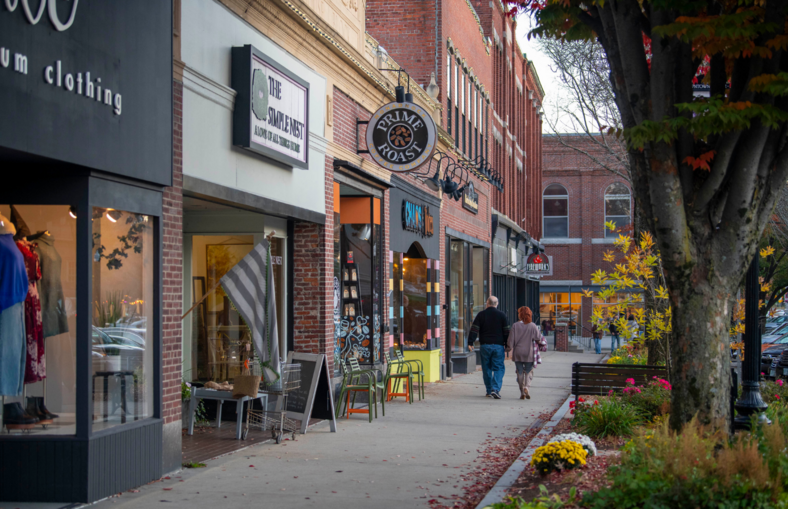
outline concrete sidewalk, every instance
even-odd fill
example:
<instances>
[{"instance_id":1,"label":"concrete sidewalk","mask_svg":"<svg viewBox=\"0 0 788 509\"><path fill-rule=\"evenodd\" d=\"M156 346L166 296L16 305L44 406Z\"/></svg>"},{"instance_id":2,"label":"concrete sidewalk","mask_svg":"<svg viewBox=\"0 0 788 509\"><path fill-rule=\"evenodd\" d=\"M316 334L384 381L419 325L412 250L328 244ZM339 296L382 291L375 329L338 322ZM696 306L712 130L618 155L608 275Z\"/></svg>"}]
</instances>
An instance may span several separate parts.
<instances>
[{"instance_id":1,"label":"concrete sidewalk","mask_svg":"<svg viewBox=\"0 0 788 509\"><path fill-rule=\"evenodd\" d=\"M572 354L549 351L543 354L543 364L538 367L532 386L532 400L519 400L513 363L507 361L501 400L486 398L480 371L444 382L427 385L425 400L407 404L400 399L388 403L385 416L368 423L364 415L338 420L339 433L330 433L325 422L294 441L286 441L281 445L267 443L254 446L235 454L207 462L207 468L186 470L165 480L140 488L139 493L128 493L99 503L98 507L158 508L168 502L173 507L222 509L251 507L290 508L313 507L329 508L368 507L383 508L428 507L427 501L441 495L448 497L461 493L463 484L458 474L470 471L483 443L491 437L512 437L531 425L540 413L555 410L568 396L572 362L597 362L602 356L591 354Z\"/></svg>"}]
</instances>

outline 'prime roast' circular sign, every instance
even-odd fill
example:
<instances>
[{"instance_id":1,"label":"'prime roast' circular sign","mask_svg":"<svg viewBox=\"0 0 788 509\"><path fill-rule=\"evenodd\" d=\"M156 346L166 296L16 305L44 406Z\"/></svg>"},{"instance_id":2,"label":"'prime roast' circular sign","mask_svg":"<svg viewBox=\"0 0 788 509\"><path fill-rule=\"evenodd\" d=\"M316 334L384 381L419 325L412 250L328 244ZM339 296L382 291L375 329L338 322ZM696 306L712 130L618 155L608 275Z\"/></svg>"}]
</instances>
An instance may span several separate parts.
<instances>
[{"instance_id":1,"label":"'prime roast' circular sign","mask_svg":"<svg viewBox=\"0 0 788 509\"><path fill-rule=\"evenodd\" d=\"M367 127L366 140L369 153L378 164L392 172L409 172L418 168L431 158L436 148L436 126L430 115L421 107L413 103L402 103L394 102L382 107L372 116Z\"/></svg>"}]
</instances>

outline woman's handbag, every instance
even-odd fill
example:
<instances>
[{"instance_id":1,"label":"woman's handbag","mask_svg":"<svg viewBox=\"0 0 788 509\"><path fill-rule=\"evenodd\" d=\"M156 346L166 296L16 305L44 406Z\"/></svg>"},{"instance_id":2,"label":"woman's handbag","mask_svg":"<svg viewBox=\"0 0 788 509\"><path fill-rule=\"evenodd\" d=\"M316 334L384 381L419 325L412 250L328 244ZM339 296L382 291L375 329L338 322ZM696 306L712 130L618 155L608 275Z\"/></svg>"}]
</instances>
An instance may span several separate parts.
<instances>
[{"instance_id":1,"label":"woman's handbag","mask_svg":"<svg viewBox=\"0 0 788 509\"><path fill-rule=\"evenodd\" d=\"M538 344L538 350L541 352L546 352L547 350L547 343L546 339L542 336L539 341Z\"/></svg>"}]
</instances>

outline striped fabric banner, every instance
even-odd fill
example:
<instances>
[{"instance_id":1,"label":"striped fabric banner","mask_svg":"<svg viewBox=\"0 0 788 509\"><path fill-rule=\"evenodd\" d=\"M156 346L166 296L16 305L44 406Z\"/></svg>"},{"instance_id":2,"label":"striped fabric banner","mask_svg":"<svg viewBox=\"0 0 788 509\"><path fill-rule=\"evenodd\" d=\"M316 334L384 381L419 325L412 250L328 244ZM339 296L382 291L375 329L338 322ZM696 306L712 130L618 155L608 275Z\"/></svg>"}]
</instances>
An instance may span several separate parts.
<instances>
[{"instance_id":1,"label":"striped fabric banner","mask_svg":"<svg viewBox=\"0 0 788 509\"><path fill-rule=\"evenodd\" d=\"M219 281L238 312L240 313L250 330L254 346L263 366L268 368L279 374L280 367L273 270L270 253L270 243L264 239Z\"/></svg>"}]
</instances>

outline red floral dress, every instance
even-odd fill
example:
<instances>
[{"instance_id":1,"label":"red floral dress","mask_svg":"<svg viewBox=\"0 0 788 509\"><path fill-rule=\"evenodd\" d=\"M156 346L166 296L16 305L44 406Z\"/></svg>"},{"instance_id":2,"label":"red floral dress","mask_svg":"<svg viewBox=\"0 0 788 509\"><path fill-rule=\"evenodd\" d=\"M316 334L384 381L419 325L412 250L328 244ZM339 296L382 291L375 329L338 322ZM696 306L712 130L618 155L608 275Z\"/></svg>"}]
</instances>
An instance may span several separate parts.
<instances>
[{"instance_id":1,"label":"red floral dress","mask_svg":"<svg viewBox=\"0 0 788 509\"><path fill-rule=\"evenodd\" d=\"M17 246L23 255L27 272L29 283L28 293L25 302L25 323L27 344L26 367L24 379L25 385L43 380L46 376L45 353L41 306L36 282L41 279L39 257L35 252L36 244L17 242Z\"/></svg>"}]
</instances>

